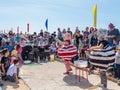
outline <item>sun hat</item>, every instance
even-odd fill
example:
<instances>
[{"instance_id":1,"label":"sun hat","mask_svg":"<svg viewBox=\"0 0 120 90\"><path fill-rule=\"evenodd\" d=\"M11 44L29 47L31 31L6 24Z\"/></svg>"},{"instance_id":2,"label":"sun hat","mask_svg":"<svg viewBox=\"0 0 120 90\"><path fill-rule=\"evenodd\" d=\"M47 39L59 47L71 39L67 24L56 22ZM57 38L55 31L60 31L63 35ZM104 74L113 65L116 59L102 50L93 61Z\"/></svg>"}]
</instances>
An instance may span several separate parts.
<instances>
[{"instance_id":1,"label":"sun hat","mask_svg":"<svg viewBox=\"0 0 120 90\"><path fill-rule=\"evenodd\" d=\"M110 22L109 27L111 29L115 27L112 23L111 24Z\"/></svg>"}]
</instances>

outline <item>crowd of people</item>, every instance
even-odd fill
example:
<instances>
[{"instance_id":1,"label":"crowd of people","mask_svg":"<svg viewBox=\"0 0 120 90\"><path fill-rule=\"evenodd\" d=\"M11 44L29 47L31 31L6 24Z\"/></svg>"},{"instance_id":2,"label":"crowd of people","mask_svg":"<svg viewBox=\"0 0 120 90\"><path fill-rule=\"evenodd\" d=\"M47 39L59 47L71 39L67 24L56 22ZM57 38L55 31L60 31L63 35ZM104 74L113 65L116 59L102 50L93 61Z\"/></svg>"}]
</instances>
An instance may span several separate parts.
<instances>
[{"instance_id":1,"label":"crowd of people","mask_svg":"<svg viewBox=\"0 0 120 90\"><path fill-rule=\"evenodd\" d=\"M120 79L120 45L119 47L120 33L119 31L111 22L108 27L109 27L109 30L99 29L91 27L86 27L85 30L81 31L77 26L73 33L71 29L70 31L70 28L61 30L61 28L58 28L57 32L50 33L47 31L40 30L40 33L33 32L35 33L31 34L26 34L28 33L23 34L22 32L20 33L15 34L13 31L9 31L9 33L7 34L1 34L0 37L0 62L1 74L2 80L9 80L12 82L20 83L19 82L19 69L24 62L26 60L30 60L35 63L39 63L42 61L40 60L47 61L50 59L50 55L54 55L57 56L57 51L61 46L60 40L62 42L63 42L67 41L68 44L72 44L76 46L77 50L77 53L74 53L73 57L69 58L71 59L75 59L73 58L76 57L78 58L74 58L79 60L80 59L85 60L87 59L86 52L88 50L90 51L94 49L99 49L107 42L102 42L103 40L107 41L109 46L112 47L114 47L115 52L116 50L116 55L114 65L114 73L115 71L114 77ZM66 62L65 63L67 70L68 71L63 74L69 74L69 71L71 71L71 68L67 66L70 63ZM70 37L65 37L66 33L69 33ZM68 38L69 38L70 41L68 41ZM101 42L103 43L101 46ZM61 51L63 49L62 47ZM68 58L69 57L65 58L68 59ZM60 55L60 50L59 53Z\"/></svg>"}]
</instances>

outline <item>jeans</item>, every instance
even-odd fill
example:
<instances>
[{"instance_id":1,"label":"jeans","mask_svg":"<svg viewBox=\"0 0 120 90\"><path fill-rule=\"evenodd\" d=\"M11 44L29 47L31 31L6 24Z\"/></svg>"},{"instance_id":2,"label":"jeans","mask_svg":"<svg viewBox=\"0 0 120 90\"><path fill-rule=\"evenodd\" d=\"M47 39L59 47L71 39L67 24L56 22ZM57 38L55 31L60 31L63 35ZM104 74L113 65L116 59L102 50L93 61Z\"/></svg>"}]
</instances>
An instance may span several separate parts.
<instances>
[{"instance_id":1,"label":"jeans","mask_svg":"<svg viewBox=\"0 0 120 90\"><path fill-rule=\"evenodd\" d=\"M114 71L115 73L114 77L120 79L120 64L116 64L114 65L115 67Z\"/></svg>"},{"instance_id":2,"label":"jeans","mask_svg":"<svg viewBox=\"0 0 120 90\"><path fill-rule=\"evenodd\" d=\"M107 78L106 71L100 71L101 84L103 84L103 87L107 88Z\"/></svg>"},{"instance_id":3,"label":"jeans","mask_svg":"<svg viewBox=\"0 0 120 90\"><path fill-rule=\"evenodd\" d=\"M13 76L8 75L7 77L11 82L15 82L15 77Z\"/></svg>"}]
</instances>

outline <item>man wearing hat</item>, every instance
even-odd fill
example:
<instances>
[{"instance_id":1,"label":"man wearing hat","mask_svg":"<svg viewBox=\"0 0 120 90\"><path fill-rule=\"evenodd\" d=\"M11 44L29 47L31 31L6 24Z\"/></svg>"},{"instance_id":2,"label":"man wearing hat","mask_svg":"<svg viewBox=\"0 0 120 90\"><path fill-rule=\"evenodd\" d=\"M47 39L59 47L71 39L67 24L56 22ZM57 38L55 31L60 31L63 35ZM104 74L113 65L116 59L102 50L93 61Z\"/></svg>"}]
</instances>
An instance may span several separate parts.
<instances>
[{"instance_id":1,"label":"man wearing hat","mask_svg":"<svg viewBox=\"0 0 120 90\"><path fill-rule=\"evenodd\" d=\"M113 39L116 38L118 39L119 37L119 30L115 28L115 27L111 22L108 27L109 28L108 35L105 37L108 38L108 43L109 41L110 45L113 45Z\"/></svg>"}]
</instances>

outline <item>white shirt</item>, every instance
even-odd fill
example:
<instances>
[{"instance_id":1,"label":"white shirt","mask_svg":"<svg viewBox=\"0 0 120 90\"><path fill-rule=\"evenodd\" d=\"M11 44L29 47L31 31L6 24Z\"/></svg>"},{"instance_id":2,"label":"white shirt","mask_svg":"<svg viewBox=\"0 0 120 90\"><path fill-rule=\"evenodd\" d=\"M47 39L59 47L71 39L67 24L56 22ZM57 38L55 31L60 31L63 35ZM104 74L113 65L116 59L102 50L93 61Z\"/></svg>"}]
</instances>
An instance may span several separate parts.
<instances>
[{"instance_id":1,"label":"white shirt","mask_svg":"<svg viewBox=\"0 0 120 90\"><path fill-rule=\"evenodd\" d=\"M120 64L120 53L117 52L115 58L115 62L116 64Z\"/></svg>"},{"instance_id":2,"label":"white shirt","mask_svg":"<svg viewBox=\"0 0 120 90\"><path fill-rule=\"evenodd\" d=\"M13 76L13 74L17 74L17 68L13 63L9 68L7 72L7 75Z\"/></svg>"}]
</instances>

